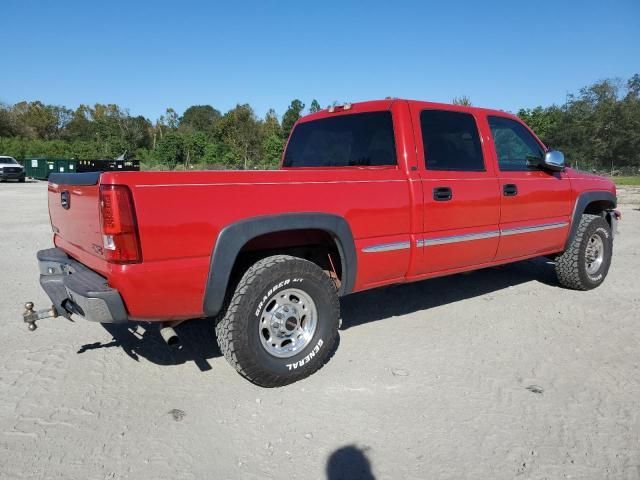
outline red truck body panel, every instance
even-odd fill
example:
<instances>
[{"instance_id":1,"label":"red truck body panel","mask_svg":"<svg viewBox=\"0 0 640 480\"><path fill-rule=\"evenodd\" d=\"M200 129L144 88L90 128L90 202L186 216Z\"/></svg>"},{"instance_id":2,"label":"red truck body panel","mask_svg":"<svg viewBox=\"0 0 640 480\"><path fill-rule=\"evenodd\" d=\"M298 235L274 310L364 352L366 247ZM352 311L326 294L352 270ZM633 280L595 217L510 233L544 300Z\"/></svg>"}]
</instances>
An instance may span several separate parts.
<instances>
[{"instance_id":1,"label":"red truck body panel","mask_svg":"<svg viewBox=\"0 0 640 480\"><path fill-rule=\"evenodd\" d=\"M99 184L125 185L130 188L136 212L143 262L123 265L106 262L103 252L99 216L99 185L75 187L49 184L49 205L55 245L108 279L109 285L120 291L131 319L162 320L204 316L203 302L212 253L221 230L244 219L276 214L311 212L333 214L345 219L351 229L357 254L357 273L353 291L436 276L562 251L568 236L577 195L588 190L604 190L615 193L613 183L600 177L581 174L570 169L555 173L542 171L502 172L498 170L495 150L487 116L517 118L500 111L403 100L385 100L355 104L349 109L331 113L325 110L302 118L299 123L331 116L385 110L392 112L398 166L314 168L283 168L273 171L103 172ZM482 172L454 172L426 170L419 117L423 109L441 109L467 112L474 116L479 132L486 169ZM455 192L451 202L434 202L431 191L441 186L448 186ZM512 198L501 195L505 184L518 184L518 195ZM60 191L70 190L71 209L61 208ZM552 228L514 235L529 227L552 224ZM382 245L404 245L408 248L376 249Z\"/></svg>"}]
</instances>

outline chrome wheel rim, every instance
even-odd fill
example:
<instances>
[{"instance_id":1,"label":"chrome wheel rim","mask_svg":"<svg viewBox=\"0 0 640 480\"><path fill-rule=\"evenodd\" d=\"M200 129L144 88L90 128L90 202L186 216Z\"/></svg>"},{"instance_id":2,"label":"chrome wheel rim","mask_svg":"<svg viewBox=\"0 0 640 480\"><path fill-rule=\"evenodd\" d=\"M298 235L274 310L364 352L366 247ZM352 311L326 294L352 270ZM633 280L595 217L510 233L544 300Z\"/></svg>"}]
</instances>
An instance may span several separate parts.
<instances>
[{"instance_id":1,"label":"chrome wheel rim","mask_svg":"<svg viewBox=\"0 0 640 480\"><path fill-rule=\"evenodd\" d=\"M603 262L604 256L604 243L600 235L596 233L591 236L588 241L585 256L586 270L589 275L593 275L598 272Z\"/></svg>"},{"instance_id":2,"label":"chrome wheel rim","mask_svg":"<svg viewBox=\"0 0 640 480\"><path fill-rule=\"evenodd\" d=\"M310 296L304 291L292 288L283 290L273 295L265 302L265 306L260 314L260 319L258 327L260 340L265 350L271 355L278 358L289 358L303 350L310 342L316 330L318 317L316 305Z\"/></svg>"}]
</instances>

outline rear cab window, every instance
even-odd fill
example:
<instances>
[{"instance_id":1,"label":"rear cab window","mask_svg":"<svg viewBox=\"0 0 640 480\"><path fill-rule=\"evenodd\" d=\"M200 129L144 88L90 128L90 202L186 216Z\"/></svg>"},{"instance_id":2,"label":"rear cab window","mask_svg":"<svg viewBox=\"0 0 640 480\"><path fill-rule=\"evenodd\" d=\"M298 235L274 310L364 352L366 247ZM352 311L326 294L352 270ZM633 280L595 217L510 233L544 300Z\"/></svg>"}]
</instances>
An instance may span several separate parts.
<instances>
[{"instance_id":1,"label":"rear cab window","mask_svg":"<svg viewBox=\"0 0 640 480\"><path fill-rule=\"evenodd\" d=\"M458 171L485 172L485 167L481 144L477 126L473 115L465 112L447 110L425 109L420 112L420 122L426 169L438 171Z\"/></svg>"},{"instance_id":2,"label":"rear cab window","mask_svg":"<svg viewBox=\"0 0 640 480\"><path fill-rule=\"evenodd\" d=\"M346 114L299 123L294 129L286 149L283 163L283 167L359 167L396 166L397 164L392 115L390 111L376 111L362 113Z\"/></svg>"}]
</instances>

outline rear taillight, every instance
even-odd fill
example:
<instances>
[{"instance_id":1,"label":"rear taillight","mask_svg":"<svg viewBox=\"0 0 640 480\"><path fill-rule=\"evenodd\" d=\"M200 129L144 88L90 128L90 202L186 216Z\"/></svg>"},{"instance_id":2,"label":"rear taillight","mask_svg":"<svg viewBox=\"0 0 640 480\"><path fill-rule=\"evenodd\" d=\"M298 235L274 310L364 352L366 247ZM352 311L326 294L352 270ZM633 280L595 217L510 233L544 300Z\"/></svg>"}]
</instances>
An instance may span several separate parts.
<instances>
[{"instance_id":1,"label":"rear taillight","mask_svg":"<svg viewBox=\"0 0 640 480\"><path fill-rule=\"evenodd\" d=\"M100 216L102 232L104 253L105 257L109 262L118 263L137 263L142 261L136 216L131 193L128 187L123 185L100 185Z\"/></svg>"}]
</instances>

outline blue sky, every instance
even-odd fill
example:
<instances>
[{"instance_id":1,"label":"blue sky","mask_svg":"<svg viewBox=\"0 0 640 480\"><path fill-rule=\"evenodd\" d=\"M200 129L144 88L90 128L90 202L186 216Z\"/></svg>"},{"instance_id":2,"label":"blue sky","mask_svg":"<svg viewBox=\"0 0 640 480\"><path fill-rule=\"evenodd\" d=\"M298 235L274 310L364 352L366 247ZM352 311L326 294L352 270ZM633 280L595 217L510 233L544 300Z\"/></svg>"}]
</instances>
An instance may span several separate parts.
<instances>
[{"instance_id":1,"label":"blue sky","mask_svg":"<svg viewBox=\"0 0 640 480\"><path fill-rule=\"evenodd\" d=\"M192 104L210 104L224 112L238 103L250 103L261 117L271 106L281 115L294 97L308 104L316 97L324 107L334 101L357 101L391 96L449 102L454 96L469 95L475 105L511 110L563 102L566 94L599 79L614 77L627 78L640 71L640 0L492 2L415 1L357 2L326 0L316 2L296 1L228 2L60 1L1 0L0 9L3 39L0 43L0 102L13 103L22 100L40 100L73 108L82 103L114 103L154 120L169 106L181 113Z\"/></svg>"}]
</instances>

